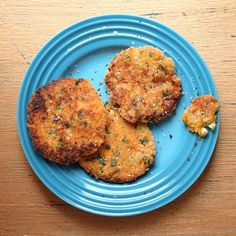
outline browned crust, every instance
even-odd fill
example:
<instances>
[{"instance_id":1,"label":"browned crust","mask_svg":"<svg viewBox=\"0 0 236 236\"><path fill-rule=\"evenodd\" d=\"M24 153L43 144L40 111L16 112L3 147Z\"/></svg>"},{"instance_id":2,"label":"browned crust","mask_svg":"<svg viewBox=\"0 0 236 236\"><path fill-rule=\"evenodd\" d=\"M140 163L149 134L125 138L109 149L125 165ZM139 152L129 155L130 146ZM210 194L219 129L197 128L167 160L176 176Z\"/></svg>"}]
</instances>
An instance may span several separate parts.
<instances>
[{"instance_id":1,"label":"browned crust","mask_svg":"<svg viewBox=\"0 0 236 236\"><path fill-rule=\"evenodd\" d=\"M46 159L62 164L66 165L75 163L80 158L87 158L87 156L97 151L104 141L105 137L106 111L105 111L100 98L89 82L83 79L76 80L71 78L59 79L38 89L32 97L28 105L28 127L33 145L38 152Z\"/></svg>"},{"instance_id":2,"label":"browned crust","mask_svg":"<svg viewBox=\"0 0 236 236\"><path fill-rule=\"evenodd\" d=\"M215 115L219 108L219 106L216 100L213 96L209 95L203 95L205 96L201 96L194 99L189 106L184 112L182 116L183 121L191 132L193 132L197 133L200 138L204 136L203 135L201 129L204 127L209 127L207 126L213 123L216 123L216 115Z\"/></svg>"},{"instance_id":3,"label":"browned crust","mask_svg":"<svg viewBox=\"0 0 236 236\"><path fill-rule=\"evenodd\" d=\"M145 123L149 122L152 123L157 123L166 118L172 115L176 107L176 105L181 94L181 83L178 77L174 73L174 63L172 59L165 57L163 53L154 47L149 46L145 46L141 48L134 48L132 47L122 51L114 58L109 66L105 79L106 84L108 88L112 104L119 112L123 118L132 123L140 122Z\"/></svg>"},{"instance_id":4,"label":"browned crust","mask_svg":"<svg viewBox=\"0 0 236 236\"><path fill-rule=\"evenodd\" d=\"M100 147L98 152L94 154L90 160L78 160L82 168L91 175L98 179L101 179L108 182L121 183L130 182L145 174L153 163L155 158L155 143L152 134L147 125L143 124L134 125L127 122L120 117L117 111L111 108L109 104L106 107L108 111L106 131L107 131L105 143Z\"/></svg>"}]
</instances>

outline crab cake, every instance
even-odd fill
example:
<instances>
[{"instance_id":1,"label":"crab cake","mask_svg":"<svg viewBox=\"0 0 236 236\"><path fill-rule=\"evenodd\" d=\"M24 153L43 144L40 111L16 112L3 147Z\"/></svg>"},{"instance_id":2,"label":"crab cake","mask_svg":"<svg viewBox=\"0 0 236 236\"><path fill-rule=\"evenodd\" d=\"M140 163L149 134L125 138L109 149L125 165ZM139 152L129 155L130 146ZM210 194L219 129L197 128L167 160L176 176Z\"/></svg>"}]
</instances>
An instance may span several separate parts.
<instances>
[{"instance_id":1,"label":"crab cake","mask_svg":"<svg viewBox=\"0 0 236 236\"><path fill-rule=\"evenodd\" d=\"M176 107L177 102L181 94L181 86L180 79L175 74L175 67L172 59L164 56L164 54L159 50L150 46L143 46L145 47L138 48L132 47L122 51L113 59L109 66L105 79L106 84L108 88L112 104L119 112L121 116L129 122L134 123L138 122L147 123L145 122L157 123L166 118L171 116Z\"/></svg>"},{"instance_id":2,"label":"crab cake","mask_svg":"<svg viewBox=\"0 0 236 236\"><path fill-rule=\"evenodd\" d=\"M191 132L193 132L197 133L200 138L205 137L208 133L207 127L208 128L210 128L213 132L216 126L216 112L218 111L219 107L219 106L216 100L213 96L209 95L205 95L203 96L198 97L192 101L190 105L184 112L182 116L183 121Z\"/></svg>"},{"instance_id":3,"label":"crab cake","mask_svg":"<svg viewBox=\"0 0 236 236\"><path fill-rule=\"evenodd\" d=\"M120 117L120 116L109 104L105 106L108 112L106 131L106 139L104 144L94 156L94 158L89 160L79 160L80 165L84 168L84 170L96 178L104 180L108 182L113 182L120 183L129 182L134 180L145 173L149 168L150 165L154 162L155 154L155 143L152 134L147 125L143 124L134 125L129 123Z\"/></svg>"},{"instance_id":4,"label":"crab cake","mask_svg":"<svg viewBox=\"0 0 236 236\"><path fill-rule=\"evenodd\" d=\"M36 150L45 158L58 163L66 165L74 163L83 156L86 156L96 152L105 140L106 112L99 96L89 82L84 79L75 79L70 78L66 79L60 79L53 82L38 89L32 97L28 105L28 127L32 142Z\"/></svg>"}]
</instances>

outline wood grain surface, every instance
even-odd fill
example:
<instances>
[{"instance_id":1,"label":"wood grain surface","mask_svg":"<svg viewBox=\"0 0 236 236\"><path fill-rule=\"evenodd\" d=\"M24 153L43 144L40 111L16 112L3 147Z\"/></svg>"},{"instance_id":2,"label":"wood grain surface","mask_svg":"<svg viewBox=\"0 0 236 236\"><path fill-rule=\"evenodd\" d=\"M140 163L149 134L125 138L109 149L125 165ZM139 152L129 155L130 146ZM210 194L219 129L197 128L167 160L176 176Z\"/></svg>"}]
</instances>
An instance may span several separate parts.
<instances>
[{"instance_id":1,"label":"wood grain surface","mask_svg":"<svg viewBox=\"0 0 236 236\"><path fill-rule=\"evenodd\" d=\"M214 1L173 1L116 0L104 1L86 0L48 1L0 0L0 114L1 118L0 131L0 236L17 235L102 235L106 236L113 235L225 235L236 235L236 90L236 0ZM200 53L208 65L213 76L219 93L221 109L221 126L219 138L214 154L208 166L200 178L186 193L170 204L162 208L143 215L123 218L112 218L93 215L74 208L65 203L52 194L39 180L35 175L27 162L19 142L16 121L16 108L18 92L25 72L37 51L41 48L43 44L60 30L77 21L93 16L108 13L130 13L152 18L173 28L188 40Z\"/></svg>"}]
</instances>

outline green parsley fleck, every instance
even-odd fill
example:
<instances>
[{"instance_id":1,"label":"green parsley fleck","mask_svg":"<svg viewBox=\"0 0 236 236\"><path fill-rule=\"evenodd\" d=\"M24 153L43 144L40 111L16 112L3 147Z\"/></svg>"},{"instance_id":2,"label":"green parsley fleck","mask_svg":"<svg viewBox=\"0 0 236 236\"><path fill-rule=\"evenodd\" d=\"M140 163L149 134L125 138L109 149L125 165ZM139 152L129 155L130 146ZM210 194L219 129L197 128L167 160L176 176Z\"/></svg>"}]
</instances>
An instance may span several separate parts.
<instances>
[{"instance_id":1,"label":"green parsley fleck","mask_svg":"<svg viewBox=\"0 0 236 236\"><path fill-rule=\"evenodd\" d=\"M145 156L143 156L142 160L143 160L146 166L150 166L151 162L150 159Z\"/></svg>"},{"instance_id":2,"label":"green parsley fleck","mask_svg":"<svg viewBox=\"0 0 236 236\"><path fill-rule=\"evenodd\" d=\"M158 71L161 71L166 74L166 70L164 66L161 64L159 64L157 68Z\"/></svg>"},{"instance_id":3,"label":"green parsley fleck","mask_svg":"<svg viewBox=\"0 0 236 236\"><path fill-rule=\"evenodd\" d=\"M50 128L48 132L49 135L54 134L55 134L56 130L52 128Z\"/></svg>"},{"instance_id":4,"label":"green parsley fleck","mask_svg":"<svg viewBox=\"0 0 236 236\"><path fill-rule=\"evenodd\" d=\"M58 143L56 147L58 149L60 149L63 145L60 143Z\"/></svg>"},{"instance_id":5,"label":"green parsley fleck","mask_svg":"<svg viewBox=\"0 0 236 236\"><path fill-rule=\"evenodd\" d=\"M114 166L112 167L117 166L117 159L112 159L111 162L111 166Z\"/></svg>"},{"instance_id":6,"label":"green parsley fleck","mask_svg":"<svg viewBox=\"0 0 236 236\"><path fill-rule=\"evenodd\" d=\"M123 60L126 60L130 58L129 55L125 54L123 57Z\"/></svg>"},{"instance_id":7,"label":"green parsley fleck","mask_svg":"<svg viewBox=\"0 0 236 236\"><path fill-rule=\"evenodd\" d=\"M106 165L106 162L103 155L101 153L99 156L99 163L102 165Z\"/></svg>"},{"instance_id":8,"label":"green parsley fleck","mask_svg":"<svg viewBox=\"0 0 236 236\"><path fill-rule=\"evenodd\" d=\"M58 110L61 108L61 104L57 104L56 107L57 111Z\"/></svg>"},{"instance_id":9,"label":"green parsley fleck","mask_svg":"<svg viewBox=\"0 0 236 236\"><path fill-rule=\"evenodd\" d=\"M83 113L84 112L80 111L77 113L78 117L82 119L83 117Z\"/></svg>"},{"instance_id":10,"label":"green parsley fleck","mask_svg":"<svg viewBox=\"0 0 236 236\"><path fill-rule=\"evenodd\" d=\"M147 137L144 137L139 140L141 144L147 143L149 141Z\"/></svg>"},{"instance_id":11,"label":"green parsley fleck","mask_svg":"<svg viewBox=\"0 0 236 236\"><path fill-rule=\"evenodd\" d=\"M137 125L136 129L138 132L142 132L143 130L143 126L141 125Z\"/></svg>"},{"instance_id":12,"label":"green parsley fleck","mask_svg":"<svg viewBox=\"0 0 236 236\"><path fill-rule=\"evenodd\" d=\"M153 57L155 54L156 53L150 52L149 53L149 57Z\"/></svg>"},{"instance_id":13,"label":"green parsley fleck","mask_svg":"<svg viewBox=\"0 0 236 236\"><path fill-rule=\"evenodd\" d=\"M200 111L200 113L202 116L206 114L205 111Z\"/></svg>"},{"instance_id":14,"label":"green parsley fleck","mask_svg":"<svg viewBox=\"0 0 236 236\"><path fill-rule=\"evenodd\" d=\"M120 155L120 152L117 150L115 154L115 156L117 159Z\"/></svg>"},{"instance_id":15,"label":"green parsley fleck","mask_svg":"<svg viewBox=\"0 0 236 236\"><path fill-rule=\"evenodd\" d=\"M73 125L77 124L77 120L76 119L72 119L72 123Z\"/></svg>"},{"instance_id":16,"label":"green parsley fleck","mask_svg":"<svg viewBox=\"0 0 236 236\"><path fill-rule=\"evenodd\" d=\"M137 103L135 104L142 102L144 100L140 97L136 98L135 102Z\"/></svg>"},{"instance_id":17,"label":"green parsley fleck","mask_svg":"<svg viewBox=\"0 0 236 236\"><path fill-rule=\"evenodd\" d=\"M150 159L149 159L145 162L148 167L149 165L150 167L151 163Z\"/></svg>"},{"instance_id":18,"label":"green parsley fleck","mask_svg":"<svg viewBox=\"0 0 236 236\"><path fill-rule=\"evenodd\" d=\"M127 140L126 136L125 136L121 139L121 140L124 144Z\"/></svg>"},{"instance_id":19,"label":"green parsley fleck","mask_svg":"<svg viewBox=\"0 0 236 236\"><path fill-rule=\"evenodd\" d=\"M111 130L110 129L106 127L105 130L106 135L107 134L111 134Z\"/></svg>"}]
</instances>

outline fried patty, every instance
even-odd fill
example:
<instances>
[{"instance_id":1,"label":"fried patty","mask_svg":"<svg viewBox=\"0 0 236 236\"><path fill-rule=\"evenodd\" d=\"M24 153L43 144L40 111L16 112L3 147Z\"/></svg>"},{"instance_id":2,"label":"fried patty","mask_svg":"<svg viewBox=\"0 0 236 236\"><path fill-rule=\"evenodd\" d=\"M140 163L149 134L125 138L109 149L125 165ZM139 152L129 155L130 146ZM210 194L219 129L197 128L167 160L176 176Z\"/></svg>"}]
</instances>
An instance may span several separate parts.
<instances>
[{"instance_id":1,"label":"fried patty","mask_svg":"<svg viewBox=\"0 0 236 236\"><path fill-rule=\"evenodd\" d=\"M109 66L105 79L106 84L108 88L112 104L119 112L121 116L129 122L134 123L138 122L147 123L145 122L157 123L166 118L171 116L176 107L177 102L181 94L181 83L179 78L175 74L175 67L172 59L164 56L164 54L159 50L150 46L143 46L145 47L138 48L132 47L122 51L113 59Z\"/></svg>"},{"instance_id":2,"label":"fried patty","mask_svg":"<svg viewBox=\"0 0 236 236\"><path fill-rule=\"evenodd\" d=\"M106 130L106 139L103 145L93 157L93 159L87 160L79 160L79 162L86 172L98 179L101 179L108 182L123 183L132 181L144 174L148 170L150 165L154 162L155 154L155 143L152 134L147 125L143 124L134 125L129 123L120 117L120 115L108 104L106 108L108 112Z\"/></svg>"},{"instance_id":3,"label":"fried patty","mask_svg":"<svg viewBox=\"0 0 236 236\"><path fill-rule=\"evenodd\" d=\"M205 95L203 96L197 97L197 98L193 100L189 106L184 112L182 116L183 121L191 132L193 132L197 133L200 138L205 137L208 133L207 127L208 128L209 128L214 131L214 130L216 126L216 112L218 111L219 107L219 106L216 100L213 96L209 95Z\"/></svg>"},{"instance_id":4,"label":"fried patty","mask_svg":"<svg viewBox=\"0 0 236 236\"><path fill-rule=\"evenodd\" d=\"M33 145L38 152L46 159L62 164L66 165L74 163L78 159L96 152L105 140L106 112L99 96L89 82L84 79L76 79L69 78L65 79L59 79L38 89L33 95L28 105L28 127Z\"/></svg>"}]
</instances>

